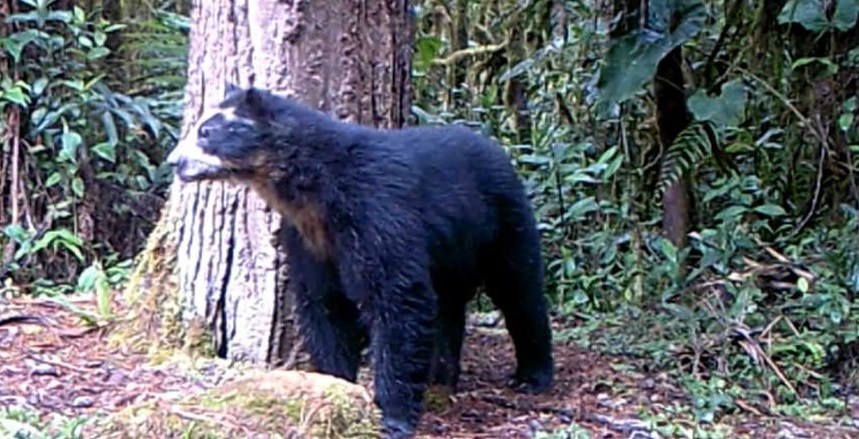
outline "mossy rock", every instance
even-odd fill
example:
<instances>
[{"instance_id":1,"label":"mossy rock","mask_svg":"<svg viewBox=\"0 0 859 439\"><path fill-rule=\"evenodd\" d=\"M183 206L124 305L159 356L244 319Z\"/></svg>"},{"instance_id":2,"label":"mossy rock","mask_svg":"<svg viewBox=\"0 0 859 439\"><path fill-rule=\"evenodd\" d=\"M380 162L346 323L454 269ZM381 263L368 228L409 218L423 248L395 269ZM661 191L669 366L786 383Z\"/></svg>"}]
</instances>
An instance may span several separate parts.
<instances>
[{"instance_id":1,"label":"mossy rock","mask_svg":"<svg viewBox=\"0 0 859 439\"><path fill-rule=\"evenodd\" d=\"M84 436L105 439L172 438L195 439L262 438L270 439L283 438L356 439L380 437L378 429L380 416L369 393L364 387L327 375L298 371L255 371L215 388L173 401L152 401L130 406L89 426Z\"/></svg>"}]
</instances>

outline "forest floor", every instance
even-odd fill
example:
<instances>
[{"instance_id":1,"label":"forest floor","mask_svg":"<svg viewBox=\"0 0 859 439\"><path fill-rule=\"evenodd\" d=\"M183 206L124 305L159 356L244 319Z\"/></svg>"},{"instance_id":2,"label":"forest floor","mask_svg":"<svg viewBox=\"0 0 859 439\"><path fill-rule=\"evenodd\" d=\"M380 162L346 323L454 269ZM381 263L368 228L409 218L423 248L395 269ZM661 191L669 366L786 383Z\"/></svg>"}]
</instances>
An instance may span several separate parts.
<instances>
[{"instance_id":1,"label":"forest floor","mask_svg":"<svg viewBox=\"0 0 859 439\"><path fill-rule=\"evenodd\" d=\"M505 332L499 328L471 326L466 340L460 391L446 408L425 413L420 433L423 438L530 438L660 438L664 437L755 438L859 438L859 402L852 400L852 420L815 419L810 416L791 418L766 413L740 401L735 402L745 410L710 424L696 424L691 414L689 399L680 387L665 376L646 374L630 359L608 356L584 349L573 343L559 343L556 350L557 380L551 391L542 395L522 395L505 388L503 383L514 367L512 347ZM88 329L68 307L44 300L16 299L0 303L0 408L17 407L44 415L56 414L72 417L114 412L129 404L169 394L185 394L205 387L204 383L155 367L142 355L106 346L106 329ZM73 306L93 310L95 305L88 299L74 299Z\"/></svg>"}]
</instances>

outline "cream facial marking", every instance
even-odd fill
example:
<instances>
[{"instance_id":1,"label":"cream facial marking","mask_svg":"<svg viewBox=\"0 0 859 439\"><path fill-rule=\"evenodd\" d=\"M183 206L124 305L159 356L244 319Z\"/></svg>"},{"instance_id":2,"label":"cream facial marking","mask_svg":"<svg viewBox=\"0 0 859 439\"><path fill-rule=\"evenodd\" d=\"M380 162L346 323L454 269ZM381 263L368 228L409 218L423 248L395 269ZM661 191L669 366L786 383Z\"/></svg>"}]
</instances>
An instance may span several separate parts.
<instances>
[{"instance_id":1,"label":"cream facial marking","mask_svg":"<svg viewBox=\"0 0 859 439\"><path fill-rule=\"evenodd\" d=\"M238 119L233 108L221 108L215 107L206 110L197 121L193 127L189 129L185 137L180 140L168 156L166 160L169 165L176 167L177 176L183 181L188 182L223 170L227 167L222 159L205 151L203 147L207 141L205 137L206 123L214 117L220 115L225 123Z\"/></svg>"}]
</instances>

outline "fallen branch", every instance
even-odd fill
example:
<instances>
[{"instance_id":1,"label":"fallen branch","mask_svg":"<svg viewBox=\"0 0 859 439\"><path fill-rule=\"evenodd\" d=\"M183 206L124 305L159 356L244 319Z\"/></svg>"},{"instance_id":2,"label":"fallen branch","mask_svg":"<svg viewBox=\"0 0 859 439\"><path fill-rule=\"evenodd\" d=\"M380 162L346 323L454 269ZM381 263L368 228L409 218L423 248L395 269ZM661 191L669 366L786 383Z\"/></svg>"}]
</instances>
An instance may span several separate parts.
<instances>
[{"instance_id":1,"label":"fallen branch","mask_svg":"<svg viewBox=\"0 0 859 439\"><path fill-rule=\"evenodd\" d=\"M22 314L18 314L16 315L12 315L0 317L0 326L3 326L11 324L24 323L29 323L46 325L45 319L39 316Z\"/></svg>"},{"instance_id":2,"label":"fallen branch","mask_svg":"<svg viewBox=\"0 0 859 439\"><path fill-rule=\"evenodd\" d=\"M472 47L458 50L443 58L433 60L431 64L435 66L450 66L463 59L475 56L497 52L502 50L506 47L507 43L503 43Z\"/></svg>"}]
</instances>

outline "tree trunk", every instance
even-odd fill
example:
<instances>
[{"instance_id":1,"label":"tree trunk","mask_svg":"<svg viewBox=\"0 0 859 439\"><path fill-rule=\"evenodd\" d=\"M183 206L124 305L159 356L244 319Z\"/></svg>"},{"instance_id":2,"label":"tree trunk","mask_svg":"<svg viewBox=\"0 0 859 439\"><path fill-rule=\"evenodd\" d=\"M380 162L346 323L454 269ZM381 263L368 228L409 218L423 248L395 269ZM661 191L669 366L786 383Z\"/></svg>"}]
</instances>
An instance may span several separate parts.
<instances>
[{"instance_id":1,"label":"tree trunk","mask_svg":"<svg viewBox=\"0 0 859 439\"><path fill-rule=\"evenodd\" d=\"M411 24L407 0L308 0L304 1L248 0L196 0L192 3L189 63L183 137L204 109L222 99L227 81L244 86L251 84L286 94L343 119L378 127L400 127L407 120L410 100ZM186 324L196 320L213 336L215 350L220 357L262 363L283 363L298 341L291 315L292 301L285 293L285 265L288 259L274 238L280 227L280 218L251 190L226 183L196 183L184 185L177 181L173 184L167 207L144 255L139 272L131 287L145 290L134 293L151 296L173 268L175 260L182 321Z\"/></svg>"},{"instance_id":2,"label":"tree trunk","mask_svg":"<svg viewBox=\"0 0 859 439\"><path fill-rule=\"evenodd\" d=\"M16 105L3 105L0 114L0 136L3 140L1 145L3 153L0 159L0 224L9 225L17 225L20 219L20 187L19 174L21 159L21 152L19 138L20 108ZM0 41L10 34L14 33L13 24L4 20L15 11L14 3L9 0L0 0ZM12 70L11 58L3 51L0 57L0 78L11 78L15 76ZM12 261L17 248L14 240L8 240L2 251L2 262L5 266L8 261ZM0 269L0 276L6 277L6 269Z\"/></svg>"},{"instance_id":3,"label":"tree trunk","mask_svg":"<svg viewBox=\"0 0 859 439\"><path fill-rule=\"evenodd\" d=\"M455 0L453 6L451 28L451 54L468 48L469 39L468 26L468 14L469 0ZM469 58L464 57L454 62L450 69L448 77L449 84L448 100L447 104L449 109L457 108L462 104L463 98L461 89L466 82Z\"/></svg>"},{"instance_id":4,"label":"tree trunk","mask_svg":"<svg viewBox=\"0 0 859 439\"><path fill-rule=\"evenodd\" d=\"M517 75L506 82L504 93L505 106L513 112L512 122L516 137L516 142L520 144L531 144L531 119L525 82ZM525 45L525 22L522 11L514 14L507 27L507 58L508 68L512 68L528 57Z\"/></svg>"},{"instance_id":5,"label":"tree trunk","mask_svg":"<svg viewBox=\"0 0 859 439\"><path fill-rule=\"evenodd\" d=\"M659 62L654 83L654 94L656 102L656 117L660 141L665 151L672 144L680 133L689 125L691 118L686 105L684 90L684 81L682 69L682 47L676 47ZM663 195L663 229L666 235L678 250L685 248L690 224L691 203L688 176L684 177L667 187Z\"/></svg>"}]
</instances>

